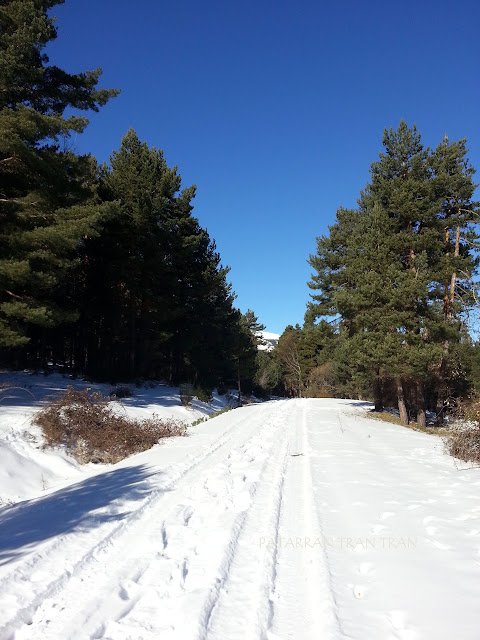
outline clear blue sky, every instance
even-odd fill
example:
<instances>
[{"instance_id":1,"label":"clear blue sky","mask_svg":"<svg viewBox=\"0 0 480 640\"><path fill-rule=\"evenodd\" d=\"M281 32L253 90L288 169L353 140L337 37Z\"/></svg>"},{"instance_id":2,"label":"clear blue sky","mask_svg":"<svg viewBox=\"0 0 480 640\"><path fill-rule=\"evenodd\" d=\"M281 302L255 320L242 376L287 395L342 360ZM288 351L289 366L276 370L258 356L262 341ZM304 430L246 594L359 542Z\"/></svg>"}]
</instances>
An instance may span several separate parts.
<instances>
[{"instance_id":1,"label":"clear blue sky","mask_svg":"<svg viewBox=\"0 0 480 640\"><path fill-rule=\"evenodd\" d=\"M467 137L471 163L480 170L479 109L480 95L480 3L476 0L189 0L97 0L69 0L51 11L58 19L59 38L46 49L52 61L72 72L103 67L102 86L120 88L123 93L91 118L89 127L75 142L78 153L90 152L101 161L107 160L131 126L148 145L163 149L168 165L178 165L184 186L197 185L194 213L216 241L223 262L231 267L230 277L240 310L253 309L269 331L281 333L287 324L303 323L311 270L306 261L316 246L315 237L327 233L339 206L354 207L360 191L368 180L370 163L378 157L384 127L397 127L402 116L409 125L416 123L426 146L436 146L446 132L451 139Z\"/></svg>"}]
</instances>

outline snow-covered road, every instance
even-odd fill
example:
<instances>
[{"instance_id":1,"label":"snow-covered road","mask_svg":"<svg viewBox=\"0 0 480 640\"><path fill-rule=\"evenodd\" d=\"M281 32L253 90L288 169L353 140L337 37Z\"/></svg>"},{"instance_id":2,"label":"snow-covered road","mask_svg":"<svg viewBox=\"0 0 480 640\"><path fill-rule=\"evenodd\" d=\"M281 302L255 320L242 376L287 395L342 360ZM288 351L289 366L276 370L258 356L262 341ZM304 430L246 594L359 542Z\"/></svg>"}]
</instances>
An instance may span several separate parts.
<instances>
[{"instance_id":1,"label":"snow-covered road","mask_svg":"<svg viewBox=\"0 0 480 640\"><path fill-rule=\"evenodd\" d=\"M428 640L477 640L480 636L480 469L458 469L438 438L367 418L361 403L337 400L283 400L240 408L192 428L190 438L178 438L47 495L0 509L0 639L59 640L101 638L116 640L275 640L279 639Z\"/></svg>"}]
</instances>

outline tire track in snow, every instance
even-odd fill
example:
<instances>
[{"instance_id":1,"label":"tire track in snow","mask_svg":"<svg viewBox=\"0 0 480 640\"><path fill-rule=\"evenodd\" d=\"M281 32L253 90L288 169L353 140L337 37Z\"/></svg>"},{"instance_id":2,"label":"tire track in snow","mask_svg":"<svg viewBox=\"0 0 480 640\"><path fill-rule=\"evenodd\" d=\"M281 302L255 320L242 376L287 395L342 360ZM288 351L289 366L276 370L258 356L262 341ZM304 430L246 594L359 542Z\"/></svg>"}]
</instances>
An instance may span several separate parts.
<instances>
[{"instance_id":1,"label":"tire track in snow","mask_svg":"<svg viewBox=\"0 0 480 640\"><path fill-rule=\"evenodd\" d=\"M9 594L10 602L19 604L16 610L10 610L8 619L0 629L0 637L10 640L19 628L25 625L32 628L35 613L44 601L58 595L71 580L111 551L118 540L143 521L145 514L177 484L182 480L189 477L201 465L217 454L230 447L233 440L238 439L238 434L243 433L244 425L248 427L249 417L248 412L239 422L235 421L226 431L206 449L191 458L167 468L164 472L169 475L169 480L153 490L133 512L129 513L126 520L112 526L102 525L103 537L98 541L99 529L85 533L74 532L76 554L81 550L80 558L72 562L68 555L73 535L66 535L62 539L33 557L17 563L12 572L0 581L0 590ZM61 570L46 586L35 593L34 598L27 603L23 602L23 594L25 585L33 571L42 572L50 576L57 566ZM270 413L271 407L261 406L262 413ZM34 634L28 637L39 637ZM65 564L69 567L66 571Z\"/></svg>"},{"instance_id":2,"label":"tire track in snow","mask_svg":"<svg viewBox=\"0 0 480 640\"><path fill-rule=\"evenodd\" d=\"M196 640L251 640L264 638L271 613L271 591L272 577L275 572L275 554L273 548L266 551L260 547L260 540L266 532L277 527L283 492L283 487L289 440L288 431L292 404L288 404L289 411L283 413L275 435L276 440L263 467L260 479L252 495L252 503L249 509L240 515L235 524L230 542L226 550L220 566L221 577L211 589L205 602L201 617L201 627Z\"/></svg>"},{"instance_id":3,"label":"tire track in snow","mask_svg":"<svg viewBox=\"0 0 480 640\"><path fill-rule=\"evenodd\" d=\"M88 596L83 604L86 608L83 618L86 623L92 618L90 626L95 623L97 632L93 637L103 637L98 631L100 623L95 621L98 599L94 596L103 585L109 584L108 573L112 566L119 566L125 574L133 575L136 583L148 569L150 558L139 566L138 555L128 561L129 546L121 543L125 538L134 543L135 538L141 539L145 524L154 509L169 509L177 498L169 492L178 490L180 483L188 487L191 475L198 474L200 467L211 463L211 456L222 459L235 441L246 441L250 430L248 426L250 419L247 408L246 414L241 420L236 421L207 449L192 458L169 469L170 479L152 492L137 509L112 529L98 542L97 531L82 535L83 551L80 559L71 565L70 569L61 573L42 590L36 593L33 600L17 610L3 628L1 637L13 638L16 630L23 628L25 638L69 637L60 631L60 635L51 635L57 620L75 616L81 603L75 602L79 585L82 592L88 591ZM56 565L64 568L68 556L70 537L66 536L60 548L53 547L39 561L50 569ZM14 571L13 584L6 581L1 586L14 594L15 579L18 575L18 568ZM117 611L110 611L109 619L125 615L125 604ZM271 406L258 407L263 415L271 413ZM24 580L28 578L28 561L24 567ZM282 408L276 408L275 413L280 413ZM75 546L78 553L78 539ZM33 564L39 564L37 557ZM82 638L86 637L82 629ZM159 539L163 538L160 530Z\"/></svg>"},{"instance_id":4,"label":"tire track in snow","mask_svg":"<svg viewBox=\"0 0 480 640\"><path fill-rule=\"evenodd\" d=\"M284 496L281 508L279 525L274 542L277 558L277 569L273 586L273 604L271 621L267 638L301 638L305 640L332 640L344 637L340 625L331 579L331 572L324 544L325 536L315 504L310 456L311 451L308 439L307 408L305 401L297 400L295 406L294 422L290 430L290 450L284 486Z\"/></svg>"}]
</instances>

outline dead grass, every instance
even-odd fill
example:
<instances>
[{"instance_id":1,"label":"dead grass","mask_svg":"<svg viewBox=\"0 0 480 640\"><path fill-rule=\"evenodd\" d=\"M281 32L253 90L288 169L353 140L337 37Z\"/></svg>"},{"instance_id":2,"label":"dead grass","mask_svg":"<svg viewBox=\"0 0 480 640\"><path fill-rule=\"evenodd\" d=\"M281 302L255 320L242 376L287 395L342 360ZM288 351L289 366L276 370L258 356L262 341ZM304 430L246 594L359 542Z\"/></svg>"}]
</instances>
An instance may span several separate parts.
<instances>
[{"instance_id":1,"label":"dead grass","mask_svg":"<svg viewBox=\"0 0 480 640\"><path fill-rule=\"evenodd\" d=\"M93 462L98 463L114 463L130 455L149 449L163 437L186 435L186 426L178 422L162 419L155 415L148 419L135 420L116 412L110 403L110 397L104 396L99 392L77 391L69 386L64 393L47 404L35 416L34 423L42 429L46 442L46 446L53 447L61 445L81 463Z\"/></svg>"},{"instance_id":2,"label":"dead grass","mask_svg":"<svg viewBox=\"0 0 480 640\"><path fill-rule=\"evenodd\" d=\"M367 416L372 419L388 422L401 425L401 421L399 417L394 414L384 411L380 412L376 412L372 410L372 411L367 412Z\"/></svg>"},{"instance_id":3,"label":"dead grass","mask_svg":"<svg viewBox=\"0 0 480 640\"><path fill-rule=\"evenodd\" d=\"M449 435L451 432L450 428L444 427L428 426L425 428L419 427L415 421L410 421L408 425L403 425L399 416L393 413L387 411L377 412L372 411L367 413L368 417L374 419L399 425L419 432L426 433L430 435L445 436Z\"/></svg>"},{"instance_id":4,"label":"dead grass","mask_svg":"<svg viewBox=\"0 0 480 640\"><path fill-rule=\"evenodd\" d=\"M462 410L457 411L457 418L463 423L463 427L439 427L433 426L424 428L418 427L417 422L410 422L408 426L410 429L431 435L440 436L443 441L446 453L458 459L475 464L480 464L480 403L462 404ZM366 414L370 418L403 426L399 417L396 415L386 411L377 413L373 411Z\"/></svg>"}]
</instances>

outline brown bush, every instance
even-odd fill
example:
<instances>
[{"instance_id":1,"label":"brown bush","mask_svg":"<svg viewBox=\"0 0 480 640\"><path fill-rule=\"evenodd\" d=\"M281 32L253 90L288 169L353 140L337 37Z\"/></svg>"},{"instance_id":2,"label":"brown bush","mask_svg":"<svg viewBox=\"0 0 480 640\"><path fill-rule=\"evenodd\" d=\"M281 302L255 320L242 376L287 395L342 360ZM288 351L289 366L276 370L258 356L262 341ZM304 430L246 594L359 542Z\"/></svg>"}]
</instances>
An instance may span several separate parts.
<instances>
[{"instance_id":1,"label":"brown bush","mask_svg":"<svg viewBox=\"0 0 480 640\"><path fill-rule=\"evenodd\" d=\"M471 428L467 428L456 432L445 439L445 443L447 451L450 455L467 462L480 463L480 427L478 426Z\"/></svg>"},{"instance_id":2,"label":"brown bush","mask_svg":"<svg viewBox=\"0 0 480 640\"><path fill-rule=\"evenodd\" d=\"M154 414L150 419L136 420L117 413L109 403L111 398L102 396L101 392L77 391L69 386L66 392L50 402L36 414L34 421L42 430L46 440L46 446L64 445L67 451L82 463L90 462L101 463L114 463L130 455L149 449L162 438L171 436L186 435L186 426L180 423L159 418Z\"/></svg>"},{"instance_id":3,"label":"brown bush","mask_svg":"<svg viewBox=\"0 0 480 640\"><path fill-rule=\"evenodd\" d=\"M459 459L469 462L480 463L480 399L476 397L465 399L457 399L452 415L456 422L457 427L454 432L447 436L444 440L446 451L451 455Z\"/></svg>"}]
</instances>

